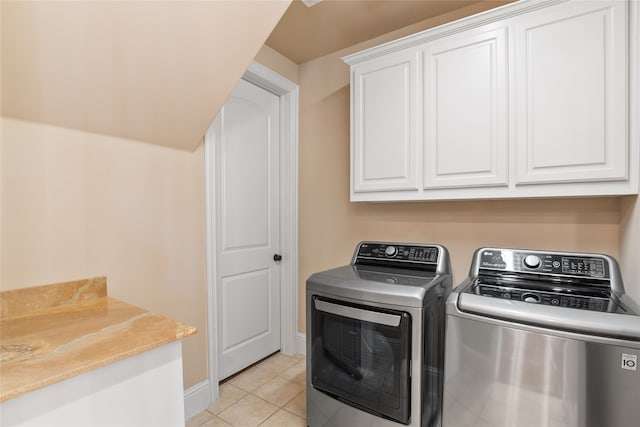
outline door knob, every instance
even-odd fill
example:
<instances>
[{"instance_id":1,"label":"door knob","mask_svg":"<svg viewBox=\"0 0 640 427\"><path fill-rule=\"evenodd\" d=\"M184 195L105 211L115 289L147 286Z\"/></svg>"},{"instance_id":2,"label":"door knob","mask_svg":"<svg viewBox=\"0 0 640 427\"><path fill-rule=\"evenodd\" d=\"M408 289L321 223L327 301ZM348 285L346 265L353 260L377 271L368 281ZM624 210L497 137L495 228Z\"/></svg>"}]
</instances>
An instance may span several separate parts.
<instances>
[{"instance_id":1,"label":"door knob","mask_svg":"<svg viewBox=\"0 0 640 427\"><path fill-rule=\"evenodd\" d=\"M282 256L279 254L274 254L273 259L274 261L278 262L282 260Z\"/></svg>"}]
</instances>

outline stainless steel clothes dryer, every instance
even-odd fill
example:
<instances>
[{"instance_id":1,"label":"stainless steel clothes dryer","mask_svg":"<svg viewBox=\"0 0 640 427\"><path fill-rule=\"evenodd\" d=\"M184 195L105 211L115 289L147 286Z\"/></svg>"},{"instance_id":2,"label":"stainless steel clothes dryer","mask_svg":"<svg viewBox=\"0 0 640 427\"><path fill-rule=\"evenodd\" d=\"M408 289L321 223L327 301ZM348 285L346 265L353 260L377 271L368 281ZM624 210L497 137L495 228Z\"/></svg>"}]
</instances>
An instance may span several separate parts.
<instances>
[{"instance_id":1,"label":"stainless steel clothes dryer","mask_svg":"<svg viewBox=\"0 0 640 427\"><path fill-rule=\"evenodd\" d=\"M307 422L310 427L329 426L345 427L362 426L440 426L442 401L445 301L452 288L451 268L447 249L438 245L370 242L361 242L356 249L351 264L312 275L306 282L307 331Z\"/></svg>"},{"instance_id":2,"label":"stainless steel clothes dryer","mask_svg":"<svg viewBox=\"0 0 640 427\"><path fill-rule=\"evenodd\" d=\"M444 420L444 427L481 426L504 427L550 426L567 427L628 427L640 423L640 373L637 366L640 355L640 308L626 295L617 261L607 255L490 248L480 248L474 255L470 275L450 296L447 303Z\"/></svg>"}]
</instances>

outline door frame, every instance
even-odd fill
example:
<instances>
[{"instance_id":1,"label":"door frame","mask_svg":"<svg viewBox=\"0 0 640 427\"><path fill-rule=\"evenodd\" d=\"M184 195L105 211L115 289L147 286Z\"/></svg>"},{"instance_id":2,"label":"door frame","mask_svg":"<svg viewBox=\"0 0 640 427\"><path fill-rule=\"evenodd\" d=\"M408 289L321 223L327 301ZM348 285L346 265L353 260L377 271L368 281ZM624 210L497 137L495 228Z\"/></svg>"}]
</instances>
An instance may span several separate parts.
<instances>
[{"instance_id":1,"label":"door frame","mask_svg":"<svg viewBox=\"0 0 640 427\"><path fill-rule=\"evenodd\" d=\"M280 97L280 252L282 256L281 266L280 307L281 319L280 323L281 351L286 354L294 354L296 347L298 304L298 288L297 284L298 266L297 241L298 225L298 85L254 60L249 66L242 78ZM217 298L218 284L215 279L216 269L215 196L215 137L212 126L206 131L204 148L205 162L205 211L207 308L207 323L209 386L211 402L217 400L219 395L218 361L216 356L218 346L217 325Z\"/></svg>"}]
</instances>

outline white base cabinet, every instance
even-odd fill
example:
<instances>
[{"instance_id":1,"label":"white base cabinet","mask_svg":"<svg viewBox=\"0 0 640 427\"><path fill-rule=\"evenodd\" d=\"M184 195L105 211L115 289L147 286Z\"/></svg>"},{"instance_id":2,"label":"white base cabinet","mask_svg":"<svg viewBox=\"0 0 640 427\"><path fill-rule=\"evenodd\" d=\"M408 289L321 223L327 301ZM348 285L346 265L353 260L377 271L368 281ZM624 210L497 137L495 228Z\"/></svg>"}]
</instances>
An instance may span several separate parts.
<instances>
[{"instance_id":1,"label":"white base cabinet","mask_svg":"<svg viewBox=\"0 0 640 427\"><path fill-rule=\"evenodd\" d=\"M182 377L182 341L176 341L66 380L5 401L0 404L0 424L4 427L115 427L167 427L184 426L185 422L183 384Z\"/></svg>"},{"instance_id":2,"label":"white base cabinet","mask_svg":"<svg viewBox=\"0 0 640 427\"><path fill-rule=\"evenodd\" d=\"M638 193L640 156L638 96L640 43L638 2L621 0L568 0L536 1L524 0L345 57L351 68L351 201L431 200L454 199L619 195Z\"/></svg>"}]
</instances>

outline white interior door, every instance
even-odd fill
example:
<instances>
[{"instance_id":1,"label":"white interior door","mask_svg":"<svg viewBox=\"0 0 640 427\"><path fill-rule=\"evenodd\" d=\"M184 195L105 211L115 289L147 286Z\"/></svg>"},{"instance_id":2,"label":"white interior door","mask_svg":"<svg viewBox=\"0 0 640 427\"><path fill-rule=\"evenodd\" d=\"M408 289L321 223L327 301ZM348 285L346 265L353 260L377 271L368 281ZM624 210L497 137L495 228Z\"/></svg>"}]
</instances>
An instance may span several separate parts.
<instances>
[{"instance_id":1,"label":"white interior door","mask_svg":"<svg viewBox=\"0 0 640 427\"><path fill-rule=\"evenodd\" d=\"M214 122L215 135L216 203L216 258L218 351L218 375L221 380L280 349L280 266L273 257L280 252L279 231L279 160L280 138L279 97L242 79Z\"/></svg>"}]
</instances>

